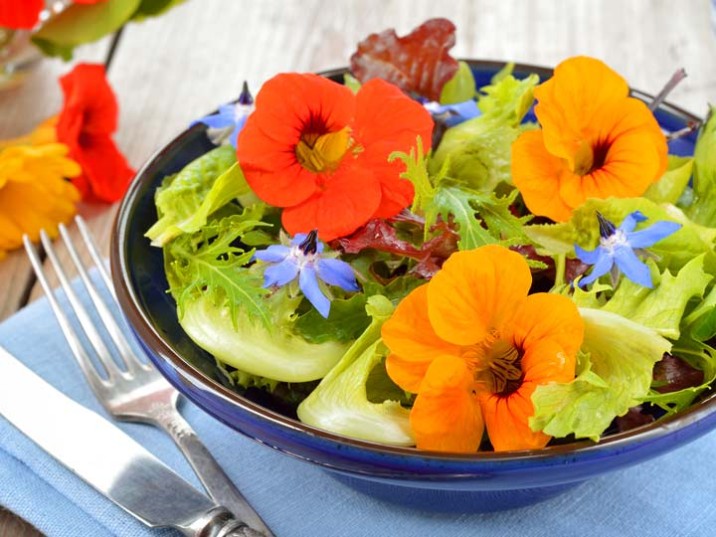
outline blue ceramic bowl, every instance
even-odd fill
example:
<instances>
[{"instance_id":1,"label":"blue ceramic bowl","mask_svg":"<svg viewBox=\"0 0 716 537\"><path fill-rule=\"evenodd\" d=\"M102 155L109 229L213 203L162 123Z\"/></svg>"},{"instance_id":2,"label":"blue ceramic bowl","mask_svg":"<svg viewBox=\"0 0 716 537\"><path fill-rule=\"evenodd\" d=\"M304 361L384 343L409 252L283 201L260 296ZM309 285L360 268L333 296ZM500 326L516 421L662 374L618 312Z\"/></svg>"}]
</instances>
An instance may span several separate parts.
<instances>
[{"instance_id":1,"label":"blue ceramic bowl","mask_svg":"<svg viewBox=\"0 0 716 537\"><path fill-rule=\"evenodd\" d=\"M200 124L185 131L159 152L141 169L121 205L116 222L111 255L113 277L121 305L137 338L159 370L187 397L207 412L238 431L266 445L324 468L345 483L373 496L419 509L466 512L485 512L519 507L541 501L563 492L590 478L644 461L680 446L704 434L716 426L716 394L707 397L680 414L656 423L607 437L597 444L583 441L536 450L504 453L442 454L385 446L351 439L310 427L268 406L258 394L239 395L225 386L215 368L213 359L190 341L178 324L175 303L167 291L161 251L149 245L143 234L155 222L154 193L163 177L176 172L213 147ZM666 104L656 114L665 130L676 131L697 118ZM473 61L471 65L479 85L486 84L503 64ZM680 154L692 154L695 135L680 140L670 150ZM547 69L517 65L515 71L518 76L537 71L543 79L551 74ZM325 75L340 81L343 71L336 70Z\"/></svg>"}]
</instances>

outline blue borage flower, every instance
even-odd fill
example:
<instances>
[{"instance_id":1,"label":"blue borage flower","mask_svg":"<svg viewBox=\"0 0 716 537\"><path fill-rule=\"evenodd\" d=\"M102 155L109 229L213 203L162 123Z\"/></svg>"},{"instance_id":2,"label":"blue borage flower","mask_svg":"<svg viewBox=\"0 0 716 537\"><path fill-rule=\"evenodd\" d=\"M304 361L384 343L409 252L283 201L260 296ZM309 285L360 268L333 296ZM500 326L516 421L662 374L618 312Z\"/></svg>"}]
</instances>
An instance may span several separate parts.
<instances>
[{"instance_id":1,"label":"blue borage flower","mask_svg":"<svg viewBox=\"0 0 716 537\"><path fill-rule=\"evenodd\" d=\"M450 127L476 117L480 115L480 111L475 100L470 99L466 101L454 104L442 105L433 101L424 103L423 106L434 116L445 116L445 124Z\"/></svg>"},{"instance_id":2,"label":"blue borage flower","mask_svg":"<svg viewBox=\"0 0 716 537\"><path fill-rule=\"evenodd\" d=\"M237 138L245 123L247 118L254 108L254 102L246 82L244 82L241 94L236 102L222 105L219 107L219 111L215 114L208 115L193 122L191 126L200 123L205 124L208 128L207 134L212 142L217 145L220 145L227 141L235 148L237 147Z\"/></svg>"},{"instance_id":3,"label":"blue borage flower","mask_svg":"<svg viewBox=\"0 0 716 537\"><path fill-rule=\"evenodd\" d=\"M593 266L591 274L579 281L579 286L583 287L595 281L603 275L611 271L614 282L620 270L631 281L648 288L653 288L649 267L637 256L641 249L648 247L681 229L681 224L669 221L659 221L648 227L639 231L634 231L638 223L646 221L647 217L639 211L635 211L626 216L618 228L597 212L600 229L600 238L599 245L593 250L587 251L575 244L575 253L582 262Z\"/></svg>"},{"instance_id":4,"label":"blue borage flower","mask_svg":"<svg viewBox=\"0 0 716 537\"><path fill-rule=\"evenodd\" d=\"M307 234L303 233L296 234L288 246L282 245L271 245L264 250L255 251L254 257L262 261L275 264L265 269L264 276L264 287L283 286L298 278L299 287L302 293L324 318L328 317L330 309L330 300L322 291L319 284L319 280L329 285L337 286L346 291L355 292L359 290L353 270L348 263L334 258L327 258L322 256L324 246L317 238L317 232L314 230Z\"/></svg>"}]
</instances>

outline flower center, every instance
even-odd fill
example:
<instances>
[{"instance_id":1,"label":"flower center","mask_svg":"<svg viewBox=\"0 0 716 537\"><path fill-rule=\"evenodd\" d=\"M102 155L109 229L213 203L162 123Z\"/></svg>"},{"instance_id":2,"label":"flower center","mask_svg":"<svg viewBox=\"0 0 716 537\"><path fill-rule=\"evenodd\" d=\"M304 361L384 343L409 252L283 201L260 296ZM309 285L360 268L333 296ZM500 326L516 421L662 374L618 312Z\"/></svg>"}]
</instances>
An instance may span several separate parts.
<instances>
[{"instance_id":1,"label":"flower center","mask_svg":"<svg viewBox=\"0 0 716 537\"><path fill-rule=\"evenodd\" d=\"M574 167L573 172L578 175L582 176L587 175L600 168L604 165L609 147L605 142L598 142L593 144L588 141L581 141L579 146L574 156Z\"/></svg>"},{"instance_id":2,"label":"flower center","mask_svg":"<svg viewBox=\"0 0 716 537\"><path fill-rule=\"evenodd\" d=\"M520 387L524 378L524 374L521 367L522 352L510 342L500 338L498 334L492 334L487 340L469 352L473 357L473 363L475 378L480 390L485 390L499 396L508 396Z\"/></svg>"},{"instance_id":3,"label":"flower center","mask_svg":"<svg viewBox=\"0 0 716 537\"><path fill-rule=\"evenodd\" d=\"M303 134L295 149L296 156L299 163L305 168L313 173L330 172L334 171L339 165L343 157L349 148L351 140L349 127L345 127L339 131L318 135L320 134L309 133Z\"/></svg>"}]
</instances>

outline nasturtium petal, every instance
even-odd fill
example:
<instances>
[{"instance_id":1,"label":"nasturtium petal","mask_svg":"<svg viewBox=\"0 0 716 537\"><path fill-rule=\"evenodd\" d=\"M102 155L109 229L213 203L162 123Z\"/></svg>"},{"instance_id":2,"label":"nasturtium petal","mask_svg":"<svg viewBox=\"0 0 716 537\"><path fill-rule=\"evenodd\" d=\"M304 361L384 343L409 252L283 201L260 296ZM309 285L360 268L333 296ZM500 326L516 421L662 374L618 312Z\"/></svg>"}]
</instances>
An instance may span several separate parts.
<instances>
[{"instance_id":1,"label":"nasturtium petal","mask_svg":"<svg viewBox=\"0 0 716 537\"><path fill-rule=\"evenodd\" d=\"M501 246L488 245L481 248L453 253L429 283L427 292L429 320L439 338L457 345L469 345L482 341L490 331L498 328L509 319L517 303L527 295L532 281L530 270L527 263L521 255Z\"/></svg>"},{"instance_id":2,"label":"nasturtium petal","mask_svg":"<svg viewBox=\"0 0 716 537\"><path fill-rule=\"evenodd\" d=\"M482 438L484 424L477 399L472 390L473 381L472 374L463 360L453 356L437 356L430 365L421 384L419 393L410 414L410 425L415 437L417 448L426 450L471 453L477 451Z\"/></svg>"},{"instance_id":3,"label":"nasturtium petal","mask_svg":"<svg viewBox=\"0 0 716 537\"><path fill-rule=\"evenodd\" d=\"M516 397L504 398L494 394L480 394L480 407L485 420L485 426L494 450L498 452L503 451L533 449L543 448L550 440L549 436L540 431L534 431L530 429L526 417L532 415L532 404L529 399L536 386L524 383L520 396Z\"/></svg>"},{"instance_id":4,"label":"nasturtium petal","mask_svg":"<svg viewBox=\"0 0 716 537\"><path fill-rule=\"evenodd\" d=\"M573 301L566 297L554 294L544 293L536 293L528 296L520 302L508 326L512 333L512 338L520 347L528 349L543 341L550 341L558 344L565 356L563 360L572 362L571 368L574 372L574 358L583 338L584 324Z\"/></svg>"},{"instance_id":5,"label":"nasturtium petal","mask_svg":"<svg viewBox=\"0 0 716 537\"><path fill-rule=\"evenodd\" d=\"M427 314L428 288L426 284L415 289L400 302L392 316L382 327L382 338L393 354L399 356L402 362L428 362L440 354L449 354L458 355L459 347L443 340L435 333ZM399 376L393 377L390 362L394 359L388 358L388 364L389 371L396 382L402 386ZM393 369L399 374L399 367Z\"/></svg>"}]
</instances>

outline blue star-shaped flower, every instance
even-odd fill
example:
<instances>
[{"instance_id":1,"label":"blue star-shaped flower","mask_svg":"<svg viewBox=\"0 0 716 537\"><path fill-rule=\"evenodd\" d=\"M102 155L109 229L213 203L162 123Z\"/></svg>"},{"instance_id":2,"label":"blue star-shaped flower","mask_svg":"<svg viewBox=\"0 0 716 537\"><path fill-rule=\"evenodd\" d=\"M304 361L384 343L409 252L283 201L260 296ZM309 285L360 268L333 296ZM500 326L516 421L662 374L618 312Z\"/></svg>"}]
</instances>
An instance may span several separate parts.
<instances>
[{"instance_id":1,"label":"blue star-shaped flower","mask_svg":"<svg viewBox=\"0 0 716 537\"><path fill-rule=\"evenodd\" d=\"M193 122L191 126L200 123L204 124L209 128L207 133L213 144L220 145L227 140L235 149L237 146L237 141L238 135L245 123L248 116L253 110L253 99L248 89L248 84L244 82L243 88L238 100L234 103L225 104L220 106L218 112L199 119Z\"/></svg>"},{"instance_id":2,"label":"blue star-shaped flower","mask_svg":"<svg viewBox=\"0 0 716 537\"><path fill-rule=\"evenodd\" d=\"M475 100L471 99L466 101L458 103L446 105L441 105L437 102L428 102L423 105L433 116L443 116L445 124L450 127L476 117L480 115L480 111Z\"/></svg>"},{"instance_id":3,"label":"blue star-shaped flower","mask_svg":"<svg viewBox=\"0 0 716 537\"><path fill-rule=\"evenodd\" d=\"M637 253L642 249L650 246L681 229L681 224L669 221L661 221L639 231L634 231L638 223L648 219L639 211L635 211L626 216L618 228L597 212L600 228L600 244L593 250L587 251L575 244L575 250L577 257L583 262L593 266L591 273L579 281L579 286L583 287L595 281L603 275L611 271L616 281L617 271L621 271L631 281L648 288L652 288L653 284L648 266L638 258Z\"/></svg>"},{"instance_id":4,"label":"blue star-shaped flower","mask_svg":"<svg viewBox=\"0 0 716 537\"><path fill-rule=\"evenodd\" d=\"M309 301L324 318L328 317L330 310L330 300L320 289L319 280L329 285L335 285L347 291L356 292L360 289L356 281L354 271L348 263L334 258L326 258L322 257L324 245L317 240L317 231L312 231L307 234L300 233L295 235L289 246L279 245L271 245L264 250L256 251L254 255L256 259L275 264L265 269L264 274L264 287L283 286L293 281L298 277L299 289Z\"/></svg>"}]
</instances>

